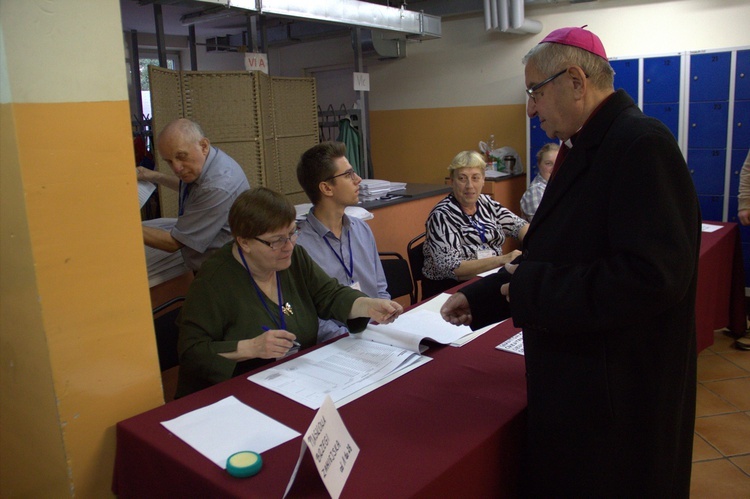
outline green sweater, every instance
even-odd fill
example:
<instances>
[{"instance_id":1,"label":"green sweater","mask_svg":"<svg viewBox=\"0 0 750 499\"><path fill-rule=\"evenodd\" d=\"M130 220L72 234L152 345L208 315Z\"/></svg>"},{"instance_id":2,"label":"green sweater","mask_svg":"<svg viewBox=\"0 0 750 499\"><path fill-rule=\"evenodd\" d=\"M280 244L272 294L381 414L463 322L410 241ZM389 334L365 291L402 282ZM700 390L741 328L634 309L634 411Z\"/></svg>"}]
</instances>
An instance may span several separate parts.
<instances>
[{"instance_id":1,"label":"green sweater","mask_svg":"<svg viewBox=\"0 0 750 499\"><path fill-rule=\"evenodd\" d=\"M191 285L177 322L180 330L178 345L180 368L176 397L180 397L215 384L274 361L265 359L253 359L239 363L225 358L217 354L236 351L238 341L253 338L263 333L263 326L276 330L279 324L278 307L270 297L264 295L268 310L260 299L246 269L232 256L232 242L219 250L203 264L199 273ZM309 256L301 246L295 246L290 267L277 273L282 287L283 304L290 303L293 314L285 316L287 330L295 334L303 349L317 344L318 318L339 320L346 323L355 299L366 295L347 286L340 285L337 280L328 276ZM369 318L348 320L349 331L357 332L366 328Z\"/></svg>"}]
</instances>

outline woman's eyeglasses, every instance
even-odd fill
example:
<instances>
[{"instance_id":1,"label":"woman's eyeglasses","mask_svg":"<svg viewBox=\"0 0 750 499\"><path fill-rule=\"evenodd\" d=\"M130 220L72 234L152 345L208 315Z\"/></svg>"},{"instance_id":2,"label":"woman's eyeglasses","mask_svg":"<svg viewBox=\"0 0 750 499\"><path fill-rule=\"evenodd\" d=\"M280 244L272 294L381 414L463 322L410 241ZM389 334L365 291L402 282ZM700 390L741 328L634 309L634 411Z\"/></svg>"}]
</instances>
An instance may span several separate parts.
<instances>
[{"instance_id":1,"label":"woman's eyeglasses","mask_svg":"<svg viewBox=\"0 0 750 499\"><path fill-rule=\"evenodd\" d=\"M257 237L253 238L256 240L268 246L272 250L278 250L285 246L288 241L295 244L299 234L299 229L295 229L294 231L290 233L289 237L284 238L280 238L272 241L266 241Z\"/></svg>"}]
</instances>

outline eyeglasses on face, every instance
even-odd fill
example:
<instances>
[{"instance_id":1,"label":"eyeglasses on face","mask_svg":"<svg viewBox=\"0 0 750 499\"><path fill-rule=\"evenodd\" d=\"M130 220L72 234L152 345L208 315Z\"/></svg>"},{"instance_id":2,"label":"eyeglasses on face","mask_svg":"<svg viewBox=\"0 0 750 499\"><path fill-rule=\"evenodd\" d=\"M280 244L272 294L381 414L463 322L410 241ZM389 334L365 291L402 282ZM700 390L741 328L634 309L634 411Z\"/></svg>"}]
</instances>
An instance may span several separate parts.
<instances>
[{"instance_id":1,"label":"eyeglasses on face","mask_svg":"<svg viewBox=\"0 0 750 499\"><path fill-rule=\"evenodd\" d=\"M343 177L345 176L349 178L349 180L353 180L356 174L355 170L352 168L340 174L329 177L325 179L325 181L329 181L334 179L338 177Z\"/></svg>"},{"instance_id":2,"label":"eyeglasses on face","mask_svg":"<svg viewBox=\"0 0 750 499\"><path fill-rule=\"evenodd\" d=\"M537 84L529 88L525 89L525 91L531 100L532 99L535 103L537 97L534 92L536 92L545 85L549 83L566 72L567 67L559 72L549 77Z\"/></svg>"},{"instance_id":3,"label":"eyeglasses on face","mask_svg":"<svg viewBox=\"0 0 750 499\"><path fill-rule=\"evenodd\" d=\"M278 250L285 246L288 241L295 244L299 234L299 230L297 227L294 231L289 234L289 237L281 238L276 239L272 241L266 241L255 236L254 239L266 245L272 250Z\"/></svg>"}]
</instances>

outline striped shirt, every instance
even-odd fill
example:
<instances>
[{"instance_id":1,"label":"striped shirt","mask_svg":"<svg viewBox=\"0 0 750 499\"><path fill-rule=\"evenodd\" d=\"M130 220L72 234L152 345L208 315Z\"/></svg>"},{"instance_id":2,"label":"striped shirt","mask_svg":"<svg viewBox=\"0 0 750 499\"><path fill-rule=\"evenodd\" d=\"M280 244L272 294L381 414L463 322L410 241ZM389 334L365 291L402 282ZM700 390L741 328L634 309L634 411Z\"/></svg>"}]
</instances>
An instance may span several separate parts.
<instances>
[{"instance_id":1,"label":"striped shirt","mask_svg":"<svg viewBox=\"0 0 750 499\"><path fill-rule=\"evenodd\" d=\"M429 215L426 225L426 238L424 248L424 259L423 273L427 278L436 280L457 278L454 271L463 261L476 259L478 250L486 248L494 250L497 255L502 255L502 246L508 236L518 238L519 231L527 222L484 194L478 197L476 213L469 218L463 211L452 193L439 202ZM483 230L486 244L482 242L481 231Z\"/></svg>"}]
</instances>

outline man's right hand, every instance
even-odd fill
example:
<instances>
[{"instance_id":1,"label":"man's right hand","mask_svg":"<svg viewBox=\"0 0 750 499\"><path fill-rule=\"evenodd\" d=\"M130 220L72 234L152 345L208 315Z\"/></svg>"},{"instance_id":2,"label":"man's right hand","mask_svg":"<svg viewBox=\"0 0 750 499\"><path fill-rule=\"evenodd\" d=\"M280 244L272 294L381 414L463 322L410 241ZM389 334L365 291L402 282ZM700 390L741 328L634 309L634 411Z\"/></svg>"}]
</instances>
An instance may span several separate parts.
<instances>
[{"instance_id":1,"label":"man's right hand","mask_svg":"<svg viewBox=\"0 0 750 499\"><path fill-rule=\"evenodd\" d=\"M742 225L750 225L750 209L744 209L746 210L741 210L738 212L738 216L739 220Z\"/></svg>"},{"instance_id":2,"label":"man's right hand","mask_svg":"<svg viewBox=\"0 0 750 499\"><path fill-rule=\"evenodd\" d=\"M448 299L441 308L440 312L443 319L448 322L455 325L470 325L472 320L471 312L468 301L465 295L460 292L456 292L448 298Z\"/></svg>"}]
</instances>

